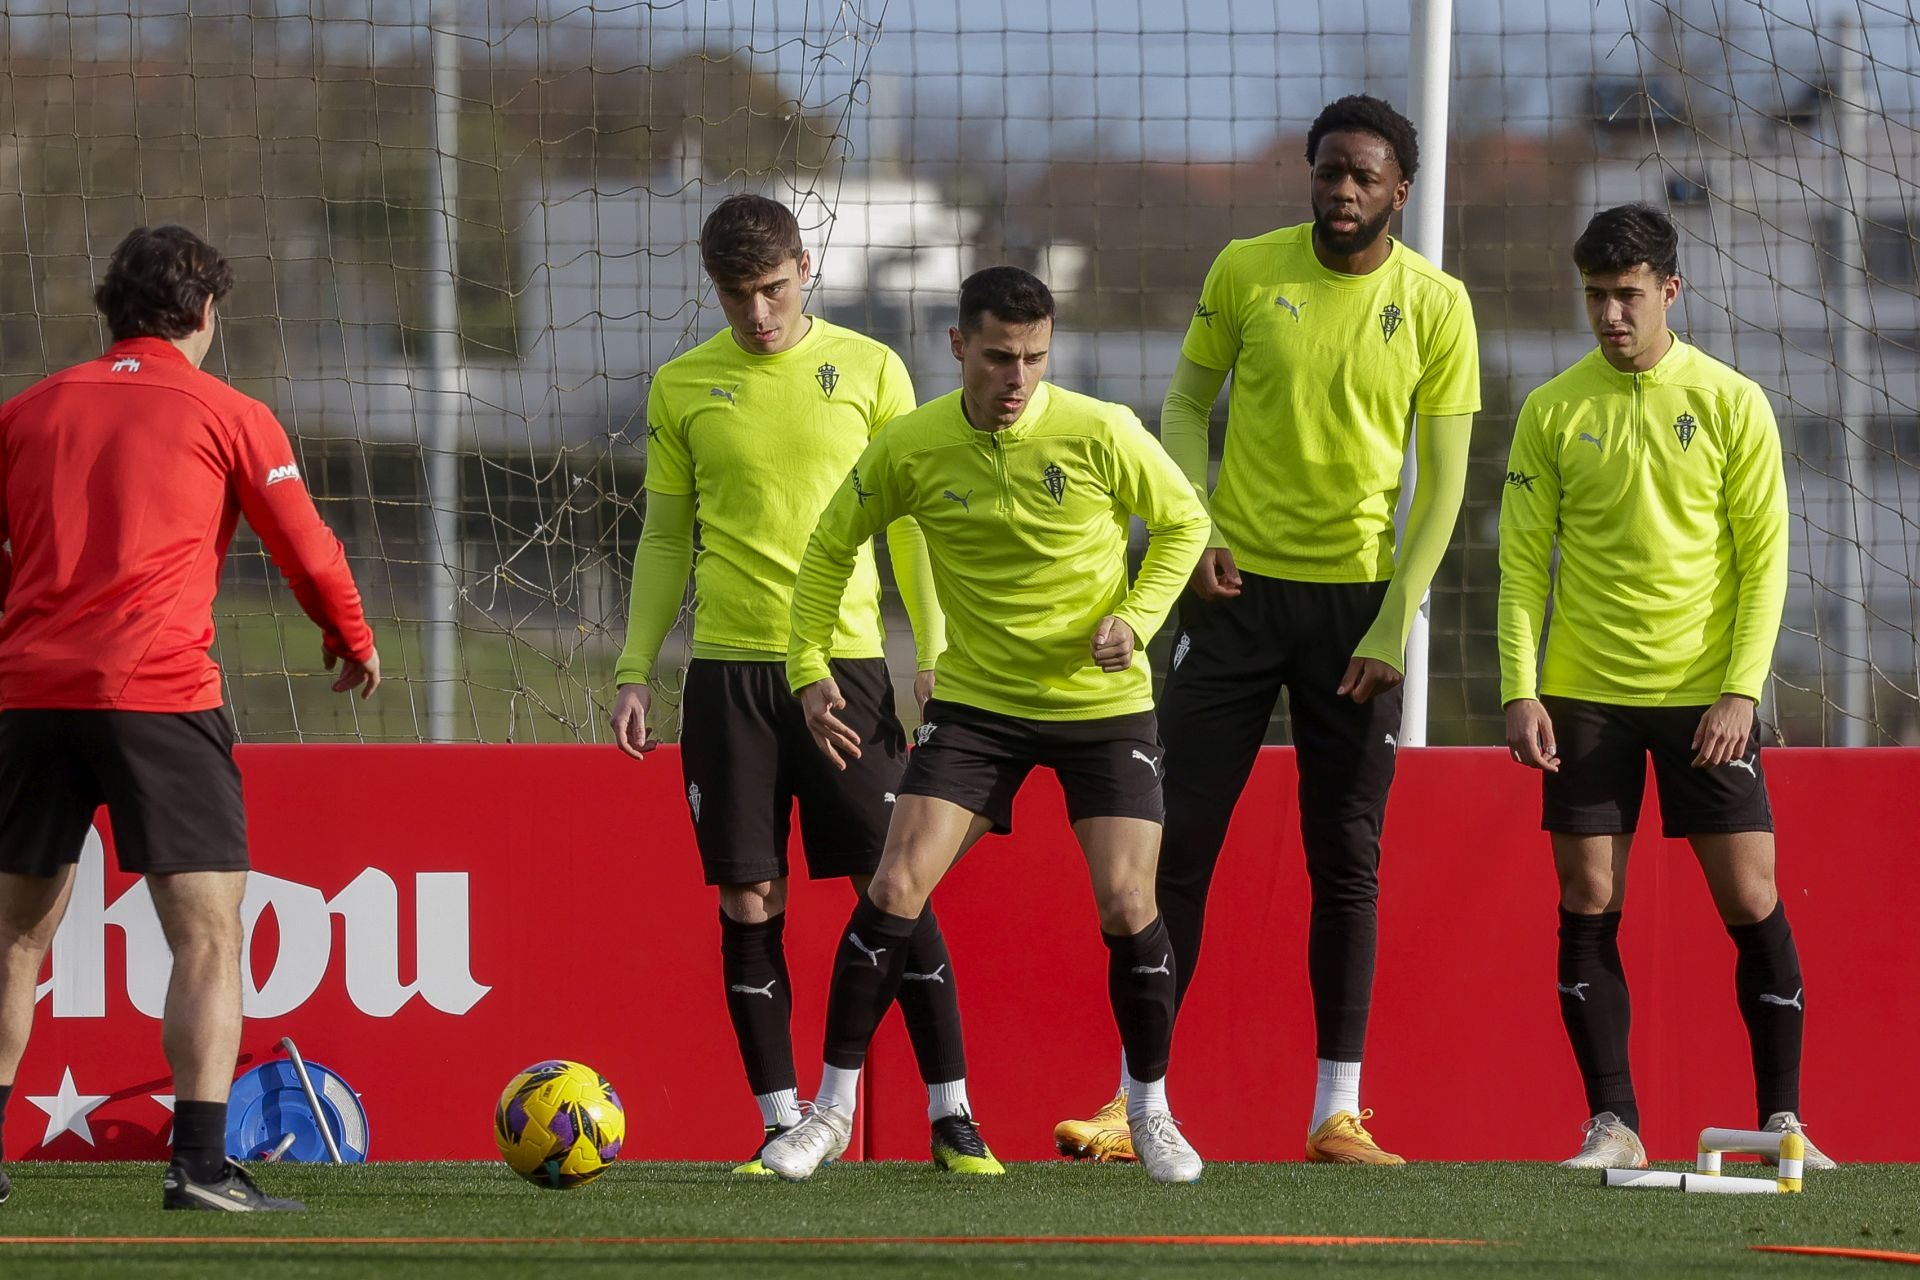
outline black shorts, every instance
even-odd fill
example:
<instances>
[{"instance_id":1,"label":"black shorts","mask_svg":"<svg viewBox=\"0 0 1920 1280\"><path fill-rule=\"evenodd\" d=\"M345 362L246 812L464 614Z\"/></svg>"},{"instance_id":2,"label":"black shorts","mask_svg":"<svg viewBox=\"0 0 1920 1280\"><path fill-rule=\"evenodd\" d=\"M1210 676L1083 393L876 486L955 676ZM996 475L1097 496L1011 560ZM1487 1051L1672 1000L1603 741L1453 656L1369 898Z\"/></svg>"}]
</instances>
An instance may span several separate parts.
<instances>
[{"instance_id":1,"label":"black shorts","mask_svg":"<svg viewBox=\"0 0 1920 1280\"><path fill-rule=\"evenodd\" d=\"M11 709L0 712L0 872L49 878L77 860L98 808L107 805L120 869L145 874L248 870L245 814L240 776L233 758L234 733L226 711L220 708L188 713L63 709Z\"/></svg>"},{"instance_id":2,"label":"black shorts","mask_svg":"<svg viewBox=\"0 0 1920 1280\"><path fill-rule=\"evenodd\" d=\"M1054 770L1065 794L1071 822L1094 817L1135 817L1158 823L1164 820L1161 783L1163 754L1153 711L1082 721L1044 721L1011 716L931 698L899 791L946 800L990 820L994 834L1010 834L1013 800L1029 772L1038 765Z\"/></svg>"},{"instance_id":3,"label":"black shorts","mask_svg":"<svg viewBox=\"0 0 1920 1280\"><path fill-rule=\"evenodd\" d=\"M835 659L830 669L848 706L836 714L860 736L862 755L841 772L812 739L782 662L693 659L687 668L681 713L681 745L686 797L707 884L744 885L786 877L793 805L798 800L802 840L810 879L871 874L878 865L906 756L906 734L895 710L890 676L885 659Z\"/></svg>"},{"instance_id":4,"label":"black shorts","mask_svg":"<svg viewBox=\"0 0 1920 1280\"><path fill-rule=\"evenodd\" d=\"M1693 768L1693 736L1708 707L1630 707L1555 696L1540 698L1551 719L1561 768L1543 775L1543 830L1572 834L1618 834L1636 830L1644 790L1647 754L1651 753L1660 801L1663 835L1670 837L1774 830L1760 753L1757 715L1744 754L1727 764L1709 769Z\"/></svg>"}]
</instances>

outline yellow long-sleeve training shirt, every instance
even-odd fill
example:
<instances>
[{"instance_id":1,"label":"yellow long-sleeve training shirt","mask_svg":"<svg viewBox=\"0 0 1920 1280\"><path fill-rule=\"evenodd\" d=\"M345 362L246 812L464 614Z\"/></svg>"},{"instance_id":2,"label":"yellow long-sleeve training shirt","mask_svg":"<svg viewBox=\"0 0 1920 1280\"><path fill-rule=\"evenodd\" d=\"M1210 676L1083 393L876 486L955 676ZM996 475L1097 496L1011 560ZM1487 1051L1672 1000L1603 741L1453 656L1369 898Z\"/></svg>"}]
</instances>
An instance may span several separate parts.
<instances>
[{"instance_id":1,"label":"yellow long-sleeve training shirt","mask_svg":"<svg viewBox=\"0 0 1920 1280\"><path fill-rule=\"evenodd\" d=\"M694 516L682 498L695 501L703 544L693 567L695 602L692 653L700 658L781 661L786 651L792 585L807 538L848 468L884 424L916 407L910 376L897 354L876 340L813 316L806 336L774 356L745 352L727 329L661 366L651 385L647 408L649 494L666 502L650 503L646 534L636 558L626 647L616 666L616 684L645 681L681 605ZM885 653L880 584L869 543L858 548L833 639L837 657L872 658ZM923 669L942 644L939 613L928 584L917 531L910 523L889 531L896 576L914 626ZM656 510L675 512L680 525L672 531L656 528ZM671 554L650 555L652 539L676 534Z\"/></svg>"},{"instance_id":2,"label":"yellow long-sleeve training shirt","mask_svg":"<svg viewBox=\"0 0 1920 1280\"><path fill-rule=\"evenodd\" d=\"M1041 382L1019 421L998 431L977 430L965 420L958 390L891 422L875 437L821 517L801 563L794 595L788 672L795 691L827 676L840 598L860 544L892 519L911 515L925 532L936 593L947 620L947 645L936 665L940 698L1003 714L1042 720L1086 720L1149 710L1153 701L1144 645L1160 626L1205 546L1209 520L1186 478L1130 410ZM1094 664L1090 645L1097 623L1111 613L1127 622L1140 642L1129 670L1108 674ZM1140 515L1149 528L1150 546L1136 581L1128 586L1126 547L1129 515Z\"/></svg>"},{"instance_id":3,"label":"yellow long-sleeve training shirt","mask_svg":"<svg viewBox=\"0 0 1920 1280\"><path fill-rule=\"evenodd\" d=\"M1785 605L1788 543L1786 491L1778 426L1759 385L1678 339L1656 366L1641 374L1620 373L1597 350L1530 394L1517 421L1501 511L1499 633L1503 703L1544 693L1630 707L1705 705L1727 692L1760 699ZM1555 590L1543 664L1536 662L1550 584ZM1557 582L1551 581L1555 540L1560 552Z\"/></svg>"}]
</instances>

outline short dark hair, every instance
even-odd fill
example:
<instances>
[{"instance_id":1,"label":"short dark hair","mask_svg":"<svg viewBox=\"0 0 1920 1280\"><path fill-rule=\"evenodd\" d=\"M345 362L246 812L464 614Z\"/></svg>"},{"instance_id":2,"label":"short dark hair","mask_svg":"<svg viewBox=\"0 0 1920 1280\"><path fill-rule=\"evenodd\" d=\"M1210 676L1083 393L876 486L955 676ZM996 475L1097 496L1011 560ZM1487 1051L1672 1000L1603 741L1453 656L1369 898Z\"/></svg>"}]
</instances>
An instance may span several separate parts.
<instances>
[{"instance_id":1,"label":"short dark hair","mask_svg":"<svg viewBox=\"0 0 1920 1280\"><path fill-rule=\"evenodd\" d=\"M1644 202L1612 207L1595 214L1574 244L1572 254L1576 266L1583 274L1625 272L1645 263L1657 278L1663 280L1678 275L1678 233L1673 221L1663 212Z\"/></svg>"},{"instance_id":2,"label":"short dark hair","mask_svg":"<svg viewBox=\"0 0 1920 1280\"><path fill-rule=\"evenodd\" d=\"M183 339L198 330L208 299L217 303L229 293L234 283L234 271L216 249L192 231L177 225L134 228L115 249L103 280L94 291L94 303L106 319L115 342L140 337Z\"/></svg>"},{"instance_id":3,"label":"short dark hair","mask_svg":"<svg viewBox=\"0 0 1920 1280\"><path fill-rule=\"evenodd\" d=\"M755 194L737 194L724 199L705 219L699 241L703 267L716 284L724 286L746 282L776 271L790 259L797 259L803 251L799 225L793 212L778 201Z\"/></svg>"},{"instance_id":4,"label":"short dark hair","mask_svg":"<svg viewBox=\"0 0 1920 1280\"><path fill-rule=\"evenodd\" d=\"M1313 122L1307 136L1305 155L1310 164L1315 162L1320 141L1330 133L1352 131L1369 133L1383 140L1392 152L1405 180L1411 181L1417 172L1419 161L1418 133L1416 127L1385 100L1368 95L1359 94L1342 97L1327 105Z\"/></svg>"},{"instance_id":5,"label":"short dark hair","mask_svg":"<svg viewBox=\"0 0 1920 1280\"><path fill-rule=\"evenodd\" d=\"M959 304L959 328L964 335L979 331L983 317L990 313L1005 324L1024 325L1052 319L1055 315L1055 300L1049 288L1033 274L1018 267L1003 265L978 270L962 283Z\"/></svg>"}]
</instances>

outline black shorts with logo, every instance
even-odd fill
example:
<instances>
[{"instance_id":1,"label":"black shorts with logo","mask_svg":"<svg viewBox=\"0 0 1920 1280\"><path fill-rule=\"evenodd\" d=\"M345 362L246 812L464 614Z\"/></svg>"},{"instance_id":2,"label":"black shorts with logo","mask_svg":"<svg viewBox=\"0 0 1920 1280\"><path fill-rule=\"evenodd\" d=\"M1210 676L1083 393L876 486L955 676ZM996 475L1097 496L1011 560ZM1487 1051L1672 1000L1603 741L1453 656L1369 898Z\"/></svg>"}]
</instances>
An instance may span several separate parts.
<instances>
[{"instance_id":1,"label":"black shorts with logo","mask_svg":"<svg viewBox=\"0 0 1920 1280\"><path fill-rule=\"evenodd\" d=\"M1010 834L1013 800L1029 772L1036 766L1051 768L1062 784L1071 822L1094 817L1136 817L1160 824L1164 816L1161 788L1162 749L1153 711L1080 721L1046 721L1017 717L931 698L899 791L943 799L990 819L995 834Z\"/></svg>"},{"instance_id":2,"label":"black shorts with logo","mask_svg":"<svg viewBox=\"0 0 1920 1280\"><path fill-rule=\"evenodd\" d=\"M847 705L836 715L859 735L862 755L841 772L814 742L782 662L695 659L688 665L681 714L681 751L687 803L708 885L745 885L786 877L792 810L798 800L802 840L810 879L870 874L878 865L906 755L906 735L896 712L890 676L885 659L835 659L829 665Z\"/></svg>"},{"instance_id":3,"label":"black shorts with logo","mask_svg":"<svg viewBox=\"0 0 1920 1280\"><path fill-rule=\"evenodd\" d=\"M1693 768L1693 738L1706 707L1631 707L1549 695L1540 698L1551 719L1561 767L1543 775L1543 830L1571 834L1611 834L1631 832L1637 828L1646 775L1646 756L1651 753L1660 802L1663 834L1670 837L1774 830L1760 753L1757 715L1743 755L1715 768Z\"/></svg>"},{"instance_id":4,"label":"black shorts with logo","mask_svg":"<svg viewBox=\"0 0 1920 1280\"><path fill-rule=\"evenodd\" d=\"M245 814L240 776L233 758L234 732L224 708L185 713L74 709L10 709L0 712L0 872L49 878L78 859L98 807L107 806L120 869L142 875L248 869Z\"/></svg>"}]
</instances>

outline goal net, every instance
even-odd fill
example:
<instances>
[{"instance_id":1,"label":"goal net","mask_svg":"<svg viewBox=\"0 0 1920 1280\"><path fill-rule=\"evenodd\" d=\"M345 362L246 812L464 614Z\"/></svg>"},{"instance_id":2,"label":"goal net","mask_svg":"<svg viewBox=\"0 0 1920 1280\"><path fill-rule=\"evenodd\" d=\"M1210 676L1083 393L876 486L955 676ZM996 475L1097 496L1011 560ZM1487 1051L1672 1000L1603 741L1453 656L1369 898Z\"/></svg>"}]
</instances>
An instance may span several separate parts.
<instances>
[{"instance_id":1,"label":"goal net","mask_svg":"<svg viewBox=\"0 0 1920 1280\"><path fill-rule=\"evenodd\" d=\"M971 5L954 0L338 1L20 1L0 11L0 393L97 352L106 338L88 300L97 270L128 227L174 220L204 230L239 270L210 368L273 406L295 437L304 475L353 559L392 682L367 704L328 694L313 633L254 542L238 543L220 607L218 653L246 740L603 741L633 552L644 514L644 401L653 370L721 325L693 246L703 214L728 193L756 189L794 204L819 268L812 309L900 349L924 398L955 385L944 338L958 281L974 267L1010 261L1039 271L1062 302L1051 377L1134 408L1153 424L1202 275L1225 241L1307 218L1304 135L1322 104L1359 90L1408 106L1408 4L1338 2ZM1532 4L1455 4L1450 154L1425 157L1419 182L1446 182L1444 267L1467 280L1480 327L1484 386L1466 508L1433 591L1431 742L1500 741L1495 619L1498 501L1514 416L1527 392L1591 348L1569 246L1595 208L1642 198L1671 211L1682 229L1682 334L1762 383L1780 413L1792 503L1792 585L1764 716L1791 744L1920 742L1920 252L1916 252L1920 43L1910 0L1545 0ZM688 636L685 618L658 663L667 738Z\"/></svg>"}]
</instances>

